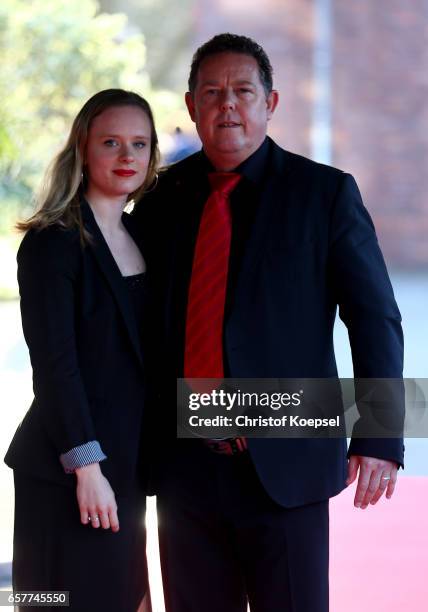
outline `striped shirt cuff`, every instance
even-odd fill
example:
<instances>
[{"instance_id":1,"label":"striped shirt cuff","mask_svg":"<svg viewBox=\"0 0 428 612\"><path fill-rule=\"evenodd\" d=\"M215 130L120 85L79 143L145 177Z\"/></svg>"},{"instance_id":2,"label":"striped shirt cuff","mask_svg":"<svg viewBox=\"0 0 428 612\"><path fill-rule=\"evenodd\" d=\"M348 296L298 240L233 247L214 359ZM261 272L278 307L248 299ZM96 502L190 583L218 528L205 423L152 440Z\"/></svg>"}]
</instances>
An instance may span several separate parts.
<instances>
[{"instance_id":1,"label":"striped shirt cuff","mask_svg":"<svg viewBox=\"0 0 428 612\"><path fill-rule=\"evenodd\" d=\"M60 460L65 472L69 474L74 473L77 468L101 461L108 457L102 452L99 442L94 440L73 448L67 452L60 455Z\"/></svg>"}]
</instances>

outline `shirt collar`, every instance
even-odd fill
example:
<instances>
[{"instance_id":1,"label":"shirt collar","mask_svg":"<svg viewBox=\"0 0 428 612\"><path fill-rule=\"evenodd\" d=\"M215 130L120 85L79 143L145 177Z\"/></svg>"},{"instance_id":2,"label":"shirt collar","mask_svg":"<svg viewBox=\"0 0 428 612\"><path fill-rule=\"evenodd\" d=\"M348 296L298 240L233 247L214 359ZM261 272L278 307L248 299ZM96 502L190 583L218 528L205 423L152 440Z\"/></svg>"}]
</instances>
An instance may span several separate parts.
<instances>
[{"instance_id":1,"label":"shirt collar","mask_svg":"<svg viewBox=\"0 0 428 612\"><path fill-rule=\"evenodd\" d=\"M255 152L232 171L240 174L252 183L257 185L260 184L264 175L266 164L267 164L270 147L269 138L266 136L263 142ZM210 161L202 149L202 157L204 170L208 173L215 171Z\"/></svg>"}]
</instances>

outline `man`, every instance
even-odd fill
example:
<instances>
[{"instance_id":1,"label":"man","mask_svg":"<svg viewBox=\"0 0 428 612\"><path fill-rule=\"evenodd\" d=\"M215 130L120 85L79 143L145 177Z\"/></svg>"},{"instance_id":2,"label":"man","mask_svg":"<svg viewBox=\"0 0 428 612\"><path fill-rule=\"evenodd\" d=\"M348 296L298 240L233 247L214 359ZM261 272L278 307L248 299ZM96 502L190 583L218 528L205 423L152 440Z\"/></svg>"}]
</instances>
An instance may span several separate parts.
<instances>
[{"instance_id":1,"label":"man","mask_svg":"<svg viewBox=\"0 0 428 612\"><path fill-rule=\"evenodd\" d=\"M272 67L263 49L249 38L221 33L198 49L192 61L186 103L204 149L166 170L157 188L137 211L147 231L148 267L151 261L165 293L160 313L166 341L162 351L163 373L169 381L176 377L291 378L331 378L337 376L332 337L336 308L348 328L356 377L401 378L403 349L400 317L371 221L352 176L280 149L265 133L280 98L272 86ZM347 460L345 439L238 439L222 441L174 440L175 399L172 392L157 408L160 417L155 439L160 458L155 484L158 500L162 568L167 612L245 612L248 599L252 612L326 612L328 608L328 499L358 478L355 505L363 509L377 502L385 491L388 498L393 494L398 466L403 464L402 440L352 439Z\"/></svg>"}]
</instances>

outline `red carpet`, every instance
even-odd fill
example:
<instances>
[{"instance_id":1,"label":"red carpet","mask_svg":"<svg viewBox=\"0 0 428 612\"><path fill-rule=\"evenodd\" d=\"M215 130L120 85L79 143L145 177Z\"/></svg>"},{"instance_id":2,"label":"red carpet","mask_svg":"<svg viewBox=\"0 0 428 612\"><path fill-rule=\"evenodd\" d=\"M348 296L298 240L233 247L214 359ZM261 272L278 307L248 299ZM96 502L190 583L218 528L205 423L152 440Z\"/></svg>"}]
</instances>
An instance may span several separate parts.
<instances>
[{"instance_id":1,"label":"red carpet","mask_svg":"<svg viewBox=\"0 0 428 612\"><path fill-rule=\"evenodd\" d=\"M353 507L353 498L355 491L355 483L331 502L330 612L428 612L428 477L408 477L402 476L399 480L392 500L381 499L378 504L363 511Z\"/></svg>"}]
</instances>

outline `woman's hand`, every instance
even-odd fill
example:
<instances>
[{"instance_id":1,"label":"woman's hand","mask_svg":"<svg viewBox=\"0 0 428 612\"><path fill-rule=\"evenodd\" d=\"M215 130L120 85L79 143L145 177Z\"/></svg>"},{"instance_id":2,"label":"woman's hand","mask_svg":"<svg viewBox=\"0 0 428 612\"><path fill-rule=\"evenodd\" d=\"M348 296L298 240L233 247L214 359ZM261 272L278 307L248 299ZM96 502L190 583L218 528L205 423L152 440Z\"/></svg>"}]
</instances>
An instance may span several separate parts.
<instances>
[{"instance_id":1,"label":"woman's hand","mask_svg":"<svg viewBox=\"0 0 428 612\"><path fill-rule=\"evenodd\" d=\"M119 523L117 513L117 506L114 493L108 481L103 475L100 468L99 463L96 463L76 469L77 483L77 499L80 511L81 519L82 524L87 525L90 521L93 528L97 528L101 525L105 529L111 528L113 532L119 531Z\"/></svg>"}]
</instances>

